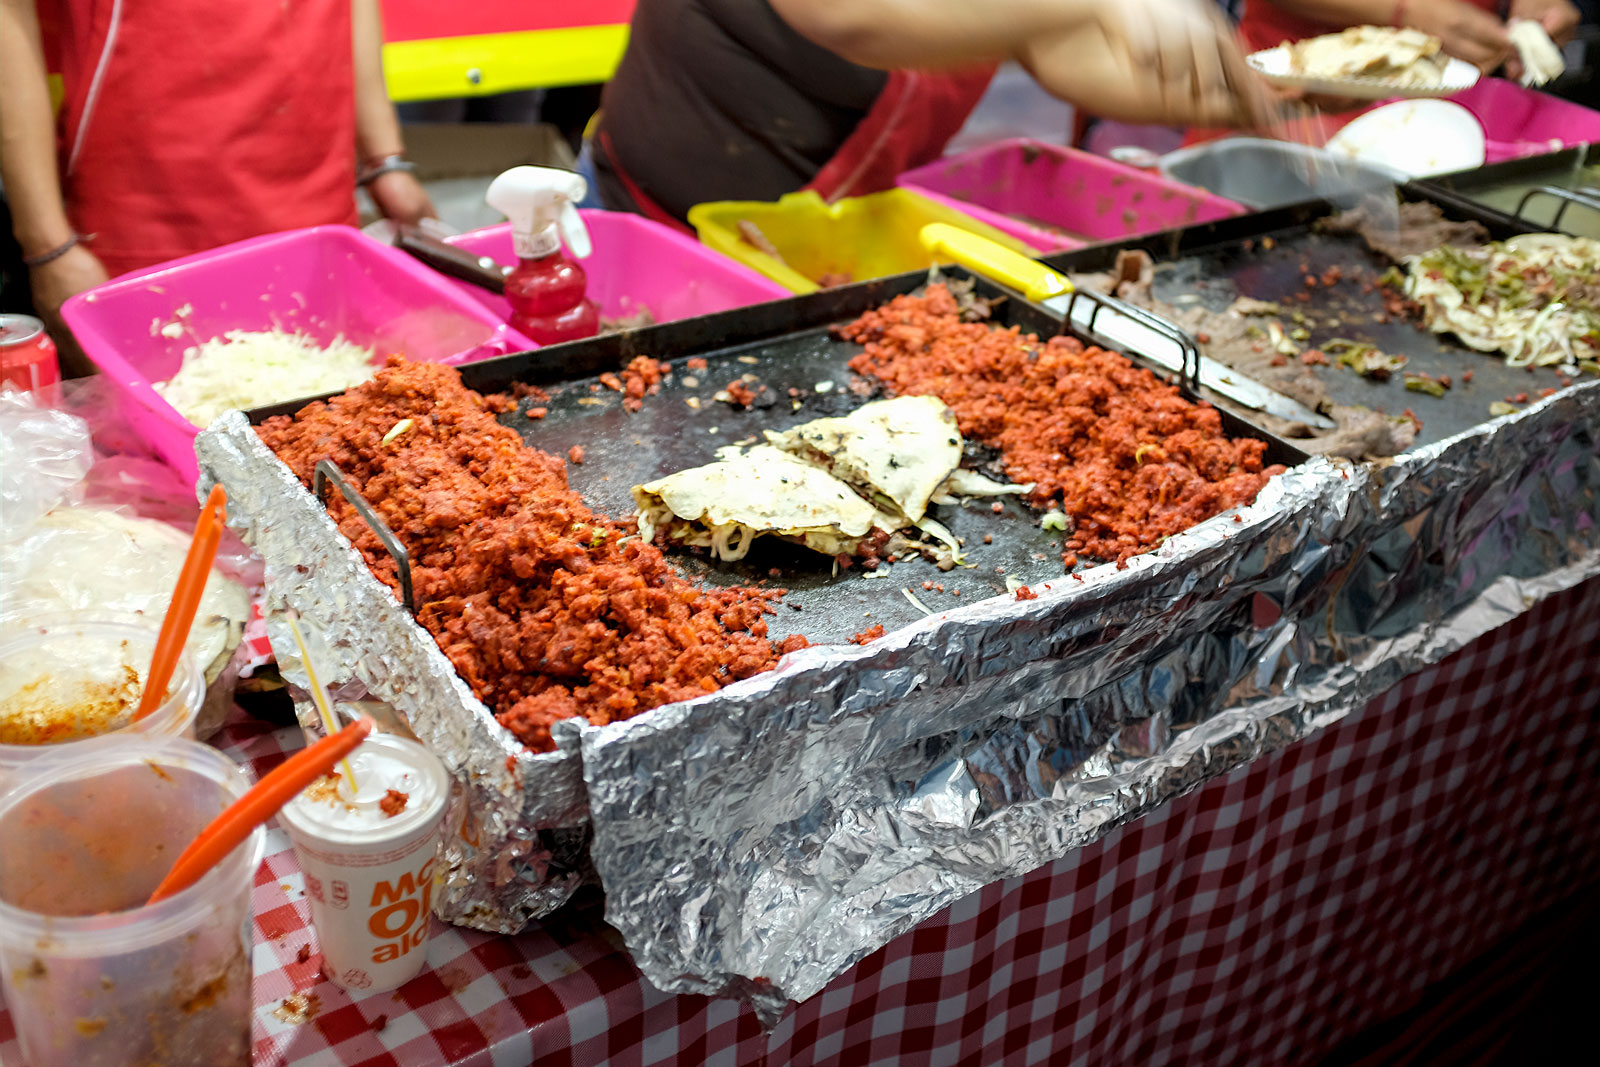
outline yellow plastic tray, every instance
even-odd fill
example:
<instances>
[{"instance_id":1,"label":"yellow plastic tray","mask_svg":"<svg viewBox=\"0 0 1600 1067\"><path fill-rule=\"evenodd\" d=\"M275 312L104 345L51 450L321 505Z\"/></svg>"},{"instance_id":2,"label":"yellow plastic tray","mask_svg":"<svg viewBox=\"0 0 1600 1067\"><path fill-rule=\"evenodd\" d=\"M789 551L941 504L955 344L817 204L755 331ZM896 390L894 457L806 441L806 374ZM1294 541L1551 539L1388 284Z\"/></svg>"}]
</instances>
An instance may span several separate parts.
<instances>
[{"instance_id":1,"label":"yellow plastic tray","mask_svg":"<svg viewBox=\"0 0 1600 1067\"><path fill-rule=\"evenodd\" d=\"M951 262L951 258L931 252L921 242L921 228L932 223L944 223L975 233L1032 259L1036 251L1018 240L959 211L908 191L898 189L827 203L813 191L796 192L773 202L711 202L694 206L687 216L703 243L747 265L798 294L819 290L818 279L828 274L845 274L857 282ZM755 225L782 256L782 261L759 251L741 238L738 225L742 219Z\"/></svg>"}]
</instances>

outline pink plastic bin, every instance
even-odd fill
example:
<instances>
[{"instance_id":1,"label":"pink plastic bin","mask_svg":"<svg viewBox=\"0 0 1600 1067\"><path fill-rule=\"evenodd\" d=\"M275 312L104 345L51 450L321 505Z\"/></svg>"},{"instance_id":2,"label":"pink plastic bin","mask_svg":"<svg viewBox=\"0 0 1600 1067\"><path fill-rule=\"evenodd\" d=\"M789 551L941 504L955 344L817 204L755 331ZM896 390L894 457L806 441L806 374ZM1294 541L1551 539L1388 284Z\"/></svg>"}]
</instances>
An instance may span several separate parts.
<instances>
[{"instance_id":1,"label":"pink plastic bin","mask_svg":"<svg viewBox=\"0 0 1600 1067\"><path fill-rule=\"evenodd\" d=\"M1482 78L1470 88L1450 98L1450 102L1468 109L1485 130L1487 164L1549 153L1573 145L1600 143L1600 112L1516 84L1501 78ZM1363 114L1399 102L1392 98L1349 113L1323 116L1319 135L1323 143Z\"/></svg>"},{"instance_id":2,"label":"pink plastic bin","mask_svg":"<svg viewBox=\"0 0 1600 1067\"><path fill-rule=\"evenodd\" d=\"M461 363L538 347L408 255L369 238L350 227L333 225L289 231L235 243L122 277L67 301L63 315L90 360L142 413L136 420L152 448L181 474L194 478L198 471L192 443L199 430L162 399L150 385L176 374L186 349L232 330L260 331L275 328L303 332L326 344L341 334L351 343L372 346L379 357L394 353L430 362ZM176 338L163 336L162 327L176 322L183 330Z\"/></svg>"},{"instance_id":3,"label":"pink plastic bin","mask_svg":"<svg viewBox=\"0 0 1600 1067\"><path fill-rule=\"evenodd\" d=\"M1483 126L1487 137L1486 161L1492 163L1546 153L1566 146L1600 142L1600 113L1550 95L1525 88L1501 78L1484 78L1470 89L1450 99L1473 113Z\"/></svg>"},{"instance_id":4,"label":"pink plastic bin","mask_svg":"<svg viewBox=\"0 0 1600 1067\"><path fill-rule=\"evenodd\" d=\"M657 322L677 320L785 298L792 295L788 290L739 263L660 223L633 214L598 210L580 210L594 247L591 256L579 262L588 275L588 297L596 301L604 317L623 318L647 308ZM448 243L508 266L516 261L509 222L446 238ZM503 297L478 286L453 280L449 281L501 318L509 317L510 309Z\"/></svg>"},{"instance_id":5,"label":"pink plastic bin","mask_svg":"<svg viewBox=\"0 0 1600 1067\"><path fill-rule=\"evenodd\" d=\"M1198 189L1075 149L1018 138L943 159L900 175L896 184L965 212L1047 253L1084 247L1088 243L1113 240L1238 215L1246 210L1239 205Z\"/></svg>"}]
</instances>

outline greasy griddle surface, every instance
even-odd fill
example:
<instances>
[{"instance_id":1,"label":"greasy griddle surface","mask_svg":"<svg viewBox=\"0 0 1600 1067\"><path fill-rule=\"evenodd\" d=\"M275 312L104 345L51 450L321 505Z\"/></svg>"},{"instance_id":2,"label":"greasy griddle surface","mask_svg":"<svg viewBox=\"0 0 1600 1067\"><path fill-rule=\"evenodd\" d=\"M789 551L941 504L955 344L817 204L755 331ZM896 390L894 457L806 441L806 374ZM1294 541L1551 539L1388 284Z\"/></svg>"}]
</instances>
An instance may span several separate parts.
<instances>
[{"instance_id":1,"label":"greasy griddle surface","mask_svg":"<svg viewBox=\"0 0 1600 1067\"><path fill-rule=\"evenodd\" d=\"M761 429L783 430L818 417L845 415L873 398L850 394L848 360L861 351L860 346L831 338L826 328L819 328L706 355L708 370L689 372L678 358L658 395L646 397L639 412L624 411L621 395L588 378L553 387L544 419L525 418L528 401L501 420L516 429L529 445L564 457L574 445L584 449L583 463L568 465L570 483L592 508L618 518L634 514L632 487L683 469L713 462L718 447L760 437ZM881 566L874 577L856 565L835 574L832 559L768 536L758 539L744 561L720 562L690 550L670 549L669 558L689 577L715 586L746 585L786 588L790 591L770 623L774 637L800 632L816 644L840 642L879 623L889 631L924 617L901 593L906 586L934 613L1006 593L1006 574L1032 584L1063 578L1061 534L1042 531L1038 513L1009 496L974 500L966 506L934 506L929 513L964 541L968 566L944 572L920 556ZM744 374L754 374L774 391L778 400L771 408L743 410L713 399L713 394ZM963 465L998 474L984 464L993 454L969 441ZM811 394L824 381L834 382L833 393L807 396L799 412L792 409L789 387ZM944 585L946 593L921 588L925 580ZM698 412L684 403L689 396L701 399ZM582 398L602 400L604 405L580 404ZM992 513L994 500L1002 502L1002 515ZM699 381L695 388L685 385L685 375ZM994 544L983 545L984 534L993 535Z\"/></svg>"},{"instance_id":2,"label":"greasy griddle surface","mask_svg":"<svg viewBox=\"0 0 1600 1067\"><path fill-rule=\"evenodd\" d=\"M503 393L518 383L537 384L552 395L547 403L524 402L500 419L532 446L565 458L574 445L583 448L583 463L568 465L570 483L593 509L621 520L635 513L632 486L715 460L715 449L822 417L845 415L876 397L852 394L848 363L862 347L832 337L830 330L902 294L920 290L932 280L927 272L914 272L797 297L467 364L460 368L464 385L483 393ZM918 554L867 573L857 565L834 572L832 559L771 537L759 538L744 561L718 562L693 550L670 549L667 556L683 574L714 586L751 585L790 590L770 625L774 636L802 633L817 644L843 641L880 623L888 632L924 617L902 594L907 588L934 614L1005 593L1008 575L1030 585L1064 580L1060 533L1041 530L1040 514L1009 495L931 508L929 513L965 542L966 566L943 572ZM956 268L945 268L944 280L974 286L975 295L992 303L994 324L1049 338L1060 331L1061 319L1011 292ZM633 355L655 355L672 374L635 414L624 410L620 394L599 384L601 372L621 372ZM1306 459L1303 452L1221 409L1224 432L1231 438L1254 437L1267 441L1265 463L1292 466ZM712 397L744 374L753 374L776 394L773 406L742 411ZM962 465L1006 481L994 451L969 441ZM252 423L301 410L306 400L249 411ZM684 364L695 355L708 360L707 370L689 372ZM791 387L808 394L797 412L786 393ZM528 419L523 412L534 405L548 408L544 419ZM828 380L834 391L818 395L815 386ZM691 396L700 399L699 411L684 403ZM946 588L923 590L924 581Z\"/></svg>"},{"instance_id":3,"label":"greasy griddle surface","mask_svg":"<svg viewBox=\"0 0 1600 1067\"><path fill-rule=\"evenodd\" d=\"M1356 237L1315 233L1309 225L1269 232L1277 246L1266 250L1257 238L1248 250L1242 241L1222 242L1158 264L1154 289L1157 298L1180 307L1191 305L1195 296L1213 310L1223 310L1240 295L1284 303L1284 328L1293 327L1288 314L1297 309L1316 322L1302 348L1317 348L1337 337L1369 342L1385 352L1407 356L1406 370L1451 377L1455 386L1440 398L1406 390L1400 373L1381 383L1337 366L1315 368L1333 403L1366 406L1395 416L1409 407L1423 422L1413 447L1435 442L1490 420L1489 404L1524 391L1535 400L1540 389L1561 386L1554 367L1541 367L1532 372L1506 366L1502 357L1473 351L1453 340L1428 332L1411 320L1397 318L1387 323L1376 321L1384 306L1379 292L1363 292L1361 282L1375 283L1390 264ZM1306 289L1302 263L1316 276L1337 265L1345 278L1331 288ZM1286 298L1310 292L1309 303L1287 302ZM1462 382L1462 371L1473 370L1473 382Z\"/></svg>"}]
</instances>

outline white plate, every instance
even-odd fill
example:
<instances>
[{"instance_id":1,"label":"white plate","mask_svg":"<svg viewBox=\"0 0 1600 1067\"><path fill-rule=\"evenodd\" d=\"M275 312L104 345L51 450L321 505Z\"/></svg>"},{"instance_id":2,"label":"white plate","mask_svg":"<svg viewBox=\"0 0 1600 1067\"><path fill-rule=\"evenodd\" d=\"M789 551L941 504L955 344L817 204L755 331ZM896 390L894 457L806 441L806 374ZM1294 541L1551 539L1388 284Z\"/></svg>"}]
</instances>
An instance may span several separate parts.
<instances>
[{"instance_id":1,"label":"white plate","mask_svg":"<svg viewBox=\"0 0 1600 1067\"><path fill-rule=\"evenodd\" d=\"M1401 87L1378 78L1326 78L1291 73L1291 55L1287 44L1248 55L1247 63L1272 84L1289 88L1300 88L1317 94L1362 100L1441 98L1455 95L1476 84L1480 76L1479 68L1453 57L1448 57L1441 84L1435 87Z\"/></svg>"},{"instance_id":2,"label":"white plate","mask_svg":"<svg viewBox=\"0 0 1600 1067\"><path fill-rule=\"evenodd\" d=\"M1438 99L1404 100L1371 110L1348 124L1327 143L1327 151L1364 163L1383 167L1410 177L1424 177L1482 166L1486 157L1486 134L1478 119L1463 106Z\"/></svg>"}]
</instances>

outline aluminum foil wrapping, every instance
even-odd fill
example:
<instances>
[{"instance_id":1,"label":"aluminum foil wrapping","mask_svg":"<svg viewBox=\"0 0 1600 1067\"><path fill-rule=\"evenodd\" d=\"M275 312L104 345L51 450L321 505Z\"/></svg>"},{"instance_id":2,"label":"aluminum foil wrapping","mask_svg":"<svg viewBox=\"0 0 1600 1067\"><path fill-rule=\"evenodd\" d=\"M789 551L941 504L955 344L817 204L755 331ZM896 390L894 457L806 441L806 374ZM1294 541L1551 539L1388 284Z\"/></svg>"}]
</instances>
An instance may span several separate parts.
<instances>
[{"instance_id":1,"label":"aluminum foil wrapping","mask_svg":"<svg viewBox=\"0 0 1600 1067\"><path fill-rule=\"evenodd\" d=\"M1238 523L1213 519L1120 570L1106 567L1059 582L1030 602L999 598L926 620L864 647L814 647L786 660L778 671L621 724L558 726L564 739L579 738L594 830L592 856L607 892L607 912L648 979L665 991L745 996L772 1025L788 999L806 999L860 958L982 885L1036 868L1189 789L1346 716L1406 675L1435 662L1550 595L1600 572L1600 383L1587 382L1523 412L1376 468L1314 461L1273 481Z\"/></svg>"},{"instance_id":2,"label":"aluminum foil wrapping","mask_svg":"<svg viewBox=\"0 0 1600 1067\"><path fill-rule=\"evenodd\" d=\"M229 523L264 560L268 633L281 671L288 681L303 688L307 678L283 615L288 607L298 612L320 675L338 700L375 700L391 706L412 733L442 759L455 781L440 858L448 874L435 897L436 912L447 921L502 933L516 932L530 919L556 910L576 889L586 868L587 810L576 750L534 755L500 725L458 676L435 642L371 572L319 503L260 439L241 413L224 415L197 439L201 497L219 480L229 491ZM303 700L296 707L306 725L315 725L315 715Z\"/></svg>"},{"instance_id":3,"label":"aluminum foil wrapping","mask_svg":"<svg viewBox=\"0 0 1600 1067\"><path fill-rule=\"evenodd\" d=\"M306 491L237 413L220 419L198 439L203 492L217 479L230 489L230 521L265 559L272 643L290 680L304 680L280 616L291 605L311 630L320 667L347 699L374 698L392 706L456 776L439 911L446 920L508 933L563 903L591 859L606 887L608 913L649 980L666 991L743 995L773 1022L788 998L805 999L858 959L979 886L1038 867L1184 791L1340 718L1395 682L1600 569L1600 383L1586 383L1494 424L1375 469L1316 460L1273 481L1236 523L1223 516L1170 541L1157 553L1053 583L1031 602L1001 597L928 619L864 647L816 647L787 658L778 669L706 697L606 727L558 723L559 754L531 756L501 728Z\"/></svg>"}]
</instances>

